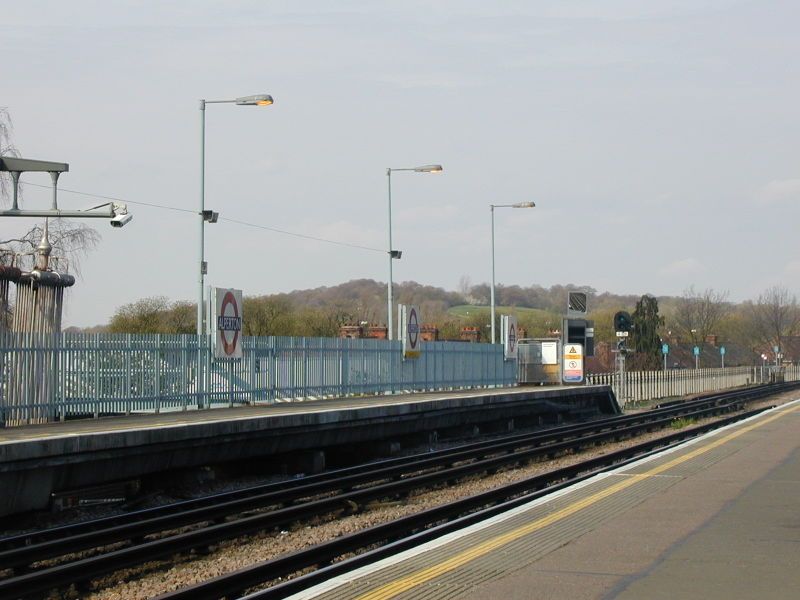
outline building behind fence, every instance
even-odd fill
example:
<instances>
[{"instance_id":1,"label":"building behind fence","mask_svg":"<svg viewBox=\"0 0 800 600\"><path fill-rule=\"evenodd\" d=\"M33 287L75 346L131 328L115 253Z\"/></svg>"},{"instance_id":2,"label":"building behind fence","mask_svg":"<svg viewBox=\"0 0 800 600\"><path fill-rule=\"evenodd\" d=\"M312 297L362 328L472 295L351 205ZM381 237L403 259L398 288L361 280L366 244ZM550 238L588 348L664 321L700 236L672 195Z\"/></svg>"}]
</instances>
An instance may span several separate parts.
<instances>
[{"instance_id":1,"label":"building behind fence","mask_svg":"<svg viewBox=\"0 0 800 600\"><path fill-rule=\"evenodd\" d=\"M139 412L155 412L286 401L413 391L430 391L515 385L516 381L516 362L504 360L502 345L425 342L420 359L403 361L401 342L384 340L292 337L245 337L242 361L215 362L208 338L191 335L60 334L48 334L1 332L0 337L0 424L7 426L64 419ZM34 371L40 375L41 365L49 365L44 374L47 393L21 397L15 391Z\"/></svg>"}]
</instances>

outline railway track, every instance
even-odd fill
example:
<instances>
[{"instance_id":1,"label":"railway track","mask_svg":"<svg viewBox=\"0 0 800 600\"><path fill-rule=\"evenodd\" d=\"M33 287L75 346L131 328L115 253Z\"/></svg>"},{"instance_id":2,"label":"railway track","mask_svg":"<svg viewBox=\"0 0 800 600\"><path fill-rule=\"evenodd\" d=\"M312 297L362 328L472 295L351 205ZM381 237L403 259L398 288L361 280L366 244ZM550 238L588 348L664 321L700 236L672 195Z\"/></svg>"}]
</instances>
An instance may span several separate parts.
<instances>
[{"instance_id":1,"label":"railway track","mask_svg":"<svg viewBox=\"0 0 800 600\"><path fill-rule=\"evenodd\" d=\"M270 560L173 592L157 596L154 600L208 600L241 598L246 590L279 581L266 589L249 593L245 600L278 600L344 573L375 562L451 532L484 520L609 470L640 459L651 453L659 452L700 434L757 414L767 409L759 409L740 414L687 431L683 431L547 473L383 524L306 549ZM315 566L316 571L285 581L279 580ZM334 562L337 558L359 552L363 553L340 562ZM376 549L370 549L377 544L384 544Z\"/></svg>"},{"instance_id":2,"label":"railway track","mask_svg":"<svg viewBox=\"0 0 800 600\"><path fill-rule=\"evenodd\" d=\"M610 418L582 425L562 427L535 433L519 434L440 451L371 463L278 484L263 485L78 524L0 539L0 568L15 568L15 574L0 581L0 597L35 597L54 588L61 588L146 562L299 521L361 507L373 500L401 497L415 491L464 479L470 476L571 451L666 426L678 417L699 418L739 409L747 402L797 386L783 383L710 396L633 415ZM551 485L567 477L568 469L528 483L527 492ZM291 559L277 559L266 571L280 577L297 570ZM61 557L62 563L30 570L32 563ZM96 554L70 561L64 555L94 549ZM313 553L301 559L309 566L328 561ZM377 528L371 535L388 539L402 534ZM603 457L588 462L578 473L605 465ZM499 492L492 502L506 501L509 494L521 494L513 489ZM326 556L341 546L342 537L322 553ZM423 528L413 516L401 520ZM99 549L113 544L128 544L103 552ZM192 530L175 533L176 528L201 526ZM240 590L256 584L233 583ZM683 432L663 439L682 439ZM622 459L607 455L614 465ZM490 499L487 495L469 510ZM152 535L163 535L156 539L145 539Z\"/></svg>"}]
</instances>

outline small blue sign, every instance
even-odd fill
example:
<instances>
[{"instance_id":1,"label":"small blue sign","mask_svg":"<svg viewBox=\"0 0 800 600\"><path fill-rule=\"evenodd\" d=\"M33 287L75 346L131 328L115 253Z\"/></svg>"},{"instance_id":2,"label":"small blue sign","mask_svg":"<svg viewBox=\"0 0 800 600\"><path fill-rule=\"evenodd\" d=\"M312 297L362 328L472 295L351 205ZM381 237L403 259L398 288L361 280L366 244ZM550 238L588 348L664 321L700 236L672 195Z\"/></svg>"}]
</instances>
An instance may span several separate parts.
<instances>
[{"instance_id":1,"label":"small blue sign","mask_svg":"<svg viewBox=\"0 0 800 600\"><path fill-rule=\"evenodd\" d=\"M698 346L694 346L693 351L694 356L699 356L700 354L700 349Z\"/></svg>"},{"instance_id":2,"label":"small blue sign","mask_svg":"<svg viewBox=\"0 0 800 600\"><path fill-rule=\"evenodd\" d=\"M724 346L721 346L720 349L720 354L724 356L726 352L726 350Z\"/></svg>"},{"instance_id":3,"label":"small blue sign","mask_svg":"<svg viewBox=\"0 0 800 600\"><path fill-rule=\"evenodd\" d=\"M667 355L669 352L669 345L666 343L664 343L663 342L661 352L662 350L662 354Z\"/></svg>"},{"instance_id":4,"label":"small blue sign","mask_svg":"<svg viewBox=\"0 0 800 600\"><path fill-rule=\"evenodd\" d=\"M775 345L773 348L773 350L775 353L779 352L779 346Z\"/></svg>"}]
</instances>

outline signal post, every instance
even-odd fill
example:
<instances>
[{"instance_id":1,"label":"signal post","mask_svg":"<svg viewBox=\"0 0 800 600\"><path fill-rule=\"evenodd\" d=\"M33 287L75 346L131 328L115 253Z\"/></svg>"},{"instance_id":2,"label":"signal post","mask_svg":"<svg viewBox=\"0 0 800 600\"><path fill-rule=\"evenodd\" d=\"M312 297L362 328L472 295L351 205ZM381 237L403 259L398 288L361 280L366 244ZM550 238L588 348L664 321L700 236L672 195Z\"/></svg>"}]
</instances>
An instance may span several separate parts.
<instances>
[{"instance_id":1,"label":"signal post","mask_svg":"<svg viewBox=\"0 0 800 600\"><path fill-rule=\"evenodd\" d=\"M621 398L621 402L624 407L625 399L625 381L624 377L625 369L625 358L628 351L627 343L632 327L632 320L630 314L625 311L619 311L614 316L614 327L618 340L617 345L616 358L619 376L619 384L618 388Z\"/></svg>"}]
</instances>

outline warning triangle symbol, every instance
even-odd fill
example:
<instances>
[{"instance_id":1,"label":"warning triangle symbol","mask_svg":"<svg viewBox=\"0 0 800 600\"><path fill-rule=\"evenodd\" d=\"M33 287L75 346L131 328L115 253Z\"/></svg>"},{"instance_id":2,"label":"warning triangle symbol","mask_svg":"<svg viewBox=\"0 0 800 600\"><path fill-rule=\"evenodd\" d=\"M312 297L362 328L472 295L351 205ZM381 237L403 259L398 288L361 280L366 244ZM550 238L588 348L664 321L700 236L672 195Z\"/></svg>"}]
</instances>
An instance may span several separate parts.
<instances>
[{"instance_id":1,"label":"warning triangle symbol","mask_svg":"<svg viewBox=\"0 0 800 600\"><path fill-rule=\"evenodd\" d=\"M576 353L575 347L574 346L570 348L569 353L572 354Z\"/></svg>"}]
</instances>

